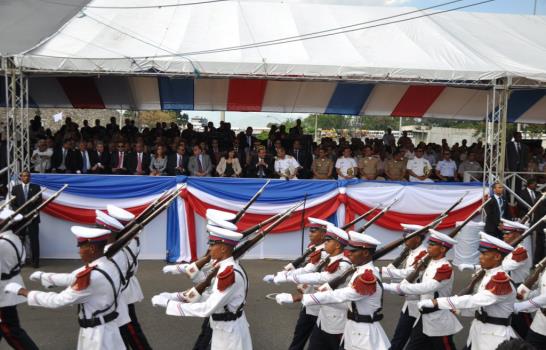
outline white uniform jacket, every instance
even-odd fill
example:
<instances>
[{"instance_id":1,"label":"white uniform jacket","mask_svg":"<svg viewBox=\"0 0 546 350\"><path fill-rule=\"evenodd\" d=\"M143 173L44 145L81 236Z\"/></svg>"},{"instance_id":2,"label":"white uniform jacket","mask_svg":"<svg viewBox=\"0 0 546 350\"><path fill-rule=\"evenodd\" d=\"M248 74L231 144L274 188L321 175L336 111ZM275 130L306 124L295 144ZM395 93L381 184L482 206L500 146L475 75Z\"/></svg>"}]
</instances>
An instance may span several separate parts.
<instances>
[{"instance_id":1,"label":"white uniform jacket","mask_svg":"<svg viewBox=\"0 0 546 350\"><path fill-rule=\"evenodd\" d=\"M538 284L538 288L534 290L529 293L529 302L534 307L525 311L531 312L537 310L530 328L536 333L546 336L546 317L545 313L546 307L546 273L543 271L539 280Z\"/></svg>"},{"instance_id":2,"label":"white uniform jacket","mask_svg":"<svg viewBox=\"0 0 546 350\"><path fill-rule=\"evenodd\" d=\"M532 259L527 255L529 255L525 247L521 244L520 244L509 254L503 259L502 266L503 270L507 272L514 283L519 284L523 283L528 276L531 268L532 268Z\"/></svg>"},{"instance_id":3,"label":"white uniform jacket","mask_svg":"<svg viewBox=\"0 0 546 350\"><path fill-rule=\"evenodd\" d=\"M445 258L431 261L420 277L421 282L415 283L410 283L404 281L398 285L397 289L400 294L413 295L420 295L420 300L427 300L440 297L447 297L451 295L454 278L451 263ZM447 336L457 333L463 328L455 315L450 310L438 310L431 312L426 311L421 314L423 326L423 334L433 337L438 336Z\"/></svg>"},{"instance_id":4,"label":"white uniform jacket","mask_svg":"<svg viewBox=\"0 0 546 350\"><path fill-rule=\"evenodd\" d=\"M123 252L126 256L129 262L127 273L126 272L127 283L123 290L123 296L127 304L131 304L141 302L144 298L142 290L136 274L138 270L138 257L140 253L140 245L139 240L135 237L123 250Z\"/></svg>"},{"instance_id":5,"label":"white uniform jacket","mask_svg":"<svg viewBox=\"0 0 546 350\"><path fill-rule=\"evenodd\" d=\"M379 313L382 307L382 298L383 290L380 284L380 279L379 272L375 267L372 261L362 266L360 265L350 279L347 287L342 288L331 291L320 292L312 294L305 294L301 302L307 307L314 305L336 304L345 303L352 312L356 312L360 315L373 317L374 314ZM390 342L379 321L371 323L358 322L348 319L345 324L343 335L344 349L351 350L387 350L390 346ZM357 291L354 283L355 279L364 274L367 271L372 272L376 280L373 290L362 292ZM356 306L356 310L352 308Z\"/></svg>"},{"instance_id":6,"label":"white uniform jacket","mask_svg":"<svg viewBox=\"0 0 546 350\"><path fill-rule=\"evenodd\" d=\"M488 316L493 317L506 319L510 317L513 312L516 299L516 292L510 282L504 287L510 288L510 293L499 295L494 293L486 287L494 276L500 273L505 274L501 266L488 270L487 269L484 277L473 295L454 296L437 299L439 308L451 310L462 309L472 309L481 312L485 312ZM487 323L475 319L472 323L469 333L467 344L472 346L472 350L493 350L497 348L500 343L511 338L518 338L511 326L500 325Z\"/></svg>"},{"instance_id":7,"label":"white uniform jacket","mask_svg":"<svg viewBox=\"0 0 546 350\"><path fill-rule=\"evenodd\" d=\"M120 335L117 322L113 321L104 323L103 318L115 311L116 306L115 299L117 290L120 286L120 279L115 267L106 257L102 257L91 264L105 272L111 279L112 283L100 272L95 269L89 273L88 285L79 285L79 277L74 284L59 293L52 292L30 291L28 295L28 305L50 308L57 308L72 305L79 305L79 319L98 317L102 323L96 327L80 328L77 350L114 350L126 348ZM83 267L72 273L76 275L87 268ZM65 273L65 279L69 275Z\"/></svg>"},{"instance_id":8,"label":"white uniform jacket","mask_svg":"<svg viewBox=\"0 0 546 350\"><path fill-rule=\"evenodd\" d=\"M426 244L422 244L416 248L411 250L403 265L403 268L399 269L390 264L386 267L382 267L381 272L383 278L389 278L395 282L400 281L407 277L414 269L413 267L417 260L423 258L427 252ZM408 313L411 317L418 318L420 315L417 305L419 298L413 295L407 295L401 310L403 314L407 308Z\"/></svg>"},{"instance_id":9,"label":"white uniform jacket","mask_svg":"<svg viewBox=\"0 0 546 350\"><path fill-rule=\"evenodd\" d=\"M14 234L11 230L7 230L7 231L0 233L0 272L3 276L0 281L0 307L4 307L13 306L25 302L25 298L21 296L3 292L6 285L12 282L25 286L19 271L25 261L25 253L24 246L18 236Z\"/></svg>"},{"instance_id":10,"label":"white uniform jacket","mask_svg":"<svg viewBox=\"0 0 546 350\"><path fill-rule=\"evenodd\" d=\"M244 271L234 259L231 257L219 262L219 271L217 277L227 272L232 268L234 276L234 282L225 289L219 290L219 279L215 278L212 282L210 294L203 294L198 302L192 303L187 303L171 300L168 303L166 311L167 315L191 317L210 317L210 325L213 331L211 343L211 350L248 350L252 349L252 344L249 330L249 326L244 311L235 321L218 321L214 320L215 314L220 314L227 312L235 313L245 302L248 285L247 277Z\"/></svg>"}]
</instances>

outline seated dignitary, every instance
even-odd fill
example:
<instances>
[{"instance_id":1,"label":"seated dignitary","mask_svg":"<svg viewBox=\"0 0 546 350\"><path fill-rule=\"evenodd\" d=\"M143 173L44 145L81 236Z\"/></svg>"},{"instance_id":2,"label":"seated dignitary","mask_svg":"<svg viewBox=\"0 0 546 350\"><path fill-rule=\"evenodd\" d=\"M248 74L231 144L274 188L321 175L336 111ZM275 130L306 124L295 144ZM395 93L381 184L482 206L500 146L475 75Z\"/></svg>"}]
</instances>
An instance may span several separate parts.
<instances>
[{"instance_id":1,"label":"seated dignitary","mask_svg":"<svg viewBox=\"0 0 546 350\"><path fill-rule=\"evenodd\" d=\"M283 293L277 295L277 301L282 304L300 301L306 306L319 305L323 307L324 305L345 303L347 307L346 318L340 349L353 350L388 350L390 345L388 338L379 322L383 318L382 311L382 299L383 291L378 270L373 263L373 255L380 242L368 235L350 231L348 244L344 248L349 252L349 256L356 269L350 278L346 287L333 290L326 285L314 294L294 295Z\"/></svg>"},{"instance_id":2,"label":"seated dignitary","mask_svg":"<svg viewBox=\"0 0 546 350\"><path fill-rule=\"evenodd\" d=\"M330 282L335 278L343 274L351 266L351 262L343 255L344 248L348 243L349 238L347 232L333 225L327 225L324 249L328 256L320 262L316 272L299 274L288 271L284 271L275 275L274 279L274 283L290 282L298 284L319 285ZM327 305L321 305L317 320L310 337L309 342L309 349L339 349L339 345L345 325L347 308L345 304L339 304L337 305L329 304Z\"/></svg>"},{"instance_id":3,"label":"seated dignitary","mask_svg":"<svg viewBox=\"0 0 546 350\"><path fill-rule=\"evenodd\" d=\"M528 289L523 283L517 289L518 293L525 301L514 304L515 312L519 313L524 311L531 312L536 311L534 318L528 331L525 340L533 345L538 349L544 348L546 341L546 273L542 272L538 281L536 289L532 290Z\"/></svg>"},{"instance_id":4,"label":"seated dignitary","mask_svg":"<svg viewBox=\"0 0 546 350\"><path fill-rule=\"evenodd\" d=\"M74 271L74 283L60 293L36 291L29 291L18 283L12 282L5 287L4 291L26 297L29 305L50 308L57 308L72 305L78 305L78 309L80 329L77 350L119 350L125 347L116 322L118 315L117 311L118 291L121 285L119 274L114 264L105 257L103 251L111 232L104 229L73 226L71 230L77 238L80 256L82 260L86 265Z\"/></svg>"},{"instance_id":5,"label":"seated dignitary","mask_svg":"<svg viewBox=\"0 0 546 350\"><path fill-rule=\"evenodd\" d=\"M0 341L4 338L11 347L15 349L39 349L21 326L19 320L17 309L17 305L25 302L25 298L18 295L4 293L3 290L8 284L15 283L21 286L25 286L20 272L25 260L25 252L24 245L18 235L14 234L12 230L8 229L0 234L0 271L1 275L0 282ZM5 209L0 212L0 223L10 218L14 212L8 209ZM22 217L19 213L14 219L20 221Z\"/></svg>"},{"instance_id":6,"label":"seated dignitary","mask_svg":"<svg viewBox=\"0 0 546 350\"><path fill-rule=\"evenodd\" d=\"M474 312L475 316L470 328L466 348L474 350L494 350L501 343L517 336L510 324L510 319L513 312L516 299L516 292L512 285L509 277L502 268L502 261L513 249L510 245L488 234L480 232L480 264L485 273L475 290L474 294L435 298L436 299L421 300L418 305L421 309L428 308L438 308L442 310L460 310L461 315L467 315L468 311Z\"/></svg>"},{"instance_id":7,"label":"seated dignitary","mask_svg":"<svg viewBox=\"0 0 546 350\"><path fill-rule=\"evenodd\" d=\"M401 295L418 295L423 300L434 298L451 296L454 278L451 264L446 257L448 250L452 248L456 241L443 233L430 229L431 234L428 241L427 254L432 259L420 275L420 282L410 283L405 279L400 283L383 284L384 289ZM453 335L457 333L463 328L454 314L447 310L440 310L436 308L423 308L417 322L413 326L406 350L425 349L433 349L448 350L455 349Z\"/></svg>"},{"instance_id":8,"label":"seated dignitary","mask_svg":"<svg viewBox=\"0 0 546 350\"><path fill-rule=\"evenodd\" d=\"M196 293L198 300L188 300L183 293L163 293L152 298L152 305L165 307L167 315L189 317L210 317L210 325L212 329L211 350L244 350L253 349L247 320L243 310L248 289L248 279L245 272L232 255L234 248L242 238L242 234L216 226L206 225L209 233L209 250L211 258L216 261L216 265L219 269L216 277L213 281L209 291L200 295Z\"/></svg>"},{"instance_id":9,"label":"seated dignitary","mask_svg":"<svg viewBox=\"0 0 546 350\"><path fill-rule=\"evenodd\" d=\"M285 270L289 271L293 274L311 273L316 271L321 260L326 259L328 254L324 251L324 236L326 231L326 227L332 224L323 220L310 217L308 226L309 230L309 238L310 242L308 248L314 251L306 257L306 264L302 267L294 266L295 261L285 266ZM288 350L303 350L316 323L320 307L315 305L302 308L297 321L292 341ZM300 284L297 288L304 293L312 293L315 289L313 285L308 285ZM268 283L273 283L275 275L266 275L263 280Z\"/></svg>"},{"instance_id":10,"label":"seated dignitary","mask_svg":"<svg viewBox=\"0 0 546 350\"><path fill-rule=\"evenodd\" d=\"M394 267L392 263L385 267L382 267L382 277L391 279L397 281L401 280L408 276L414 269L414 267L426 254L427 249L424 243L426 236L426 230L423 233L412 238L404 241L405 247L411 249L401 268ZM417 305L418 297L411 295L406 295L394 334L391 340L391 350L402 350L405 346L410 336L413 326L420 315ZM404 234L408 234L420 230L424 226L408 224L401 224L404 230Z\"/></svg>"}]
</instances>

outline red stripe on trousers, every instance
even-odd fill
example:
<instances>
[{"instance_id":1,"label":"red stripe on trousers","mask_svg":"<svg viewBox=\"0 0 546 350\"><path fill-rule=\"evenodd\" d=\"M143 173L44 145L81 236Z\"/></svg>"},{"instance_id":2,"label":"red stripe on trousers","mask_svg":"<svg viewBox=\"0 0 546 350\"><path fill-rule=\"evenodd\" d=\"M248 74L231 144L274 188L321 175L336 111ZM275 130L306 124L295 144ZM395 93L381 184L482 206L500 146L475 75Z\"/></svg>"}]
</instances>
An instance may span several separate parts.
<instances>
[{"instance_id":1,"label":"red stripe on trousers","mask_svg":"<svg viewBox=\"0 0 546 350\"><path fill-rule=\"evenodd\" d=\"M91 109L104 109L105 106L101 96L98 91L93 78L87 77L61 77L57 78L71 104L72 104L74 108Z\"/></svg>"},{"instance_id":2,"label":"red stripe on trousers","mask_svg":"<svg viewBox=\"0 0 546 350\"><path fill-rule=\"evenodd\" d=\"M267 80L247 79L230 79L229 84L227 107L227 111L261 111L266 88L267 84Z\"/></svg>"},{"instance_id":3,"label":"red stripe on trousers","mask_svg":"<svg viewBox=\"0 0 546 350\"><path fill-rule=\"evenodd\" d=\"M144 350L144 346L141 344L140 339L136 332L132 323L133 322L129 322L127 326L128 329L134 342L138 349L140 349Z\"/></svg>"},{"instance_id":4,"label":"red stripe on trousers","mask_svg":"<svg viewBox=\"0 0 546 350\"><path fill-rule=\"evenodd\" d=\"M447 350L451 350L451 346L449 342L449 340L447 336L443 336L445 337L441 337L443 338L444 348Z\"/></svg>"},{"instance_id":5,"label":"red stripe on trousers","mask_svg":"<svg viewBox=\"0 0 546 350\"><path fill-rule=\"evenodd\" d=\"M436 100L446 87L444 86L426 86L410 86L391 114L392 116L407 117L422 117Z\"/></svg>"},{"instance_id":6,"label":"red stripe on trousers","mask_svg":"<svg viewBox=\"0 0 546 350\"><path fill-rule=\"evenodd\" d=\"M11 333L10 327L5 323L0 322L0 328L2 331L3 335L8 343L17 350L25 350L24 346L20 343L18 339L14 337ZM0 320L4 318L1 310L0 313Z\"/></svg>"}]
</instances>

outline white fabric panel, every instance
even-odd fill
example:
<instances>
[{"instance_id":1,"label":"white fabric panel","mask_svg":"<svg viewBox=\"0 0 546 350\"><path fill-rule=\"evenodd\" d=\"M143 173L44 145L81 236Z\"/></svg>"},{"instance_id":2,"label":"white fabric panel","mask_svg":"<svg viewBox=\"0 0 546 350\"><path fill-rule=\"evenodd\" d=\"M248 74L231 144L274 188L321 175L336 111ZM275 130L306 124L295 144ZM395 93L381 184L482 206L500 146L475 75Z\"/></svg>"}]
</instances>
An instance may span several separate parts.
<instances>
[{"instance_id":1,"label":"white fabric panel","mask_svg":"<svg viewBox=\"0 0 546 350\"><path fill-rule=\"evenodd\" d=\"M152 202L163 194L159 194L143 197L120 199L110 199L106 200L102 198L82 197L62 192L55 200L54 203L75 208L86 209L105 209L107 204L115 205L124 208L131 208L147 204ZM44 199L49 198L55 191L47 189L43 194Z\"/></svg>"},{"instance_id":2,"label":"white fabric panel","mask_svg":"<svg viewBox=\"0 0 546 350\"><path fill-rule=\"evenodd\" d=\"M297 94L297 98L293 112L323 113L324 112L337 85L335 82L302 82L299 90Z\"/></svg>"},{"instance_id":3,"label":"white fabric panel","mask_svg":"<svg viewBox=\"0 0 546 350\"><path fill-rule=\"evenodd\" d=\"M407 85L379 84L375 86L370 95L360 114L363 115L390 115L397 105L405 93L409 86Z\"/></svg>"},{"instance_id":4,"label":"white fabric panel","mask_svg":"<svg viewBox=\"0 0 546 350\"><path fill-rule=\"evenodd\" d=\"M434 118L474 119L481 114L485 118L487 106L487 91L472 89L447 87L444 90L423 116L425 118L429 117Z\"/></svg>"},{"instance_id":5,"label":"white fabric panel","mask_svg":"<svg viewBox=\"0 0 546 350\"><path fill-rule=\"evenodd\" d=\"M471 264L475 265L479 263L479 257L480 253L478 249L479 247L479 242L480 238L479 233L485 227L485 223L478 221L471 221L464 227L460 231L455 238L458 242L454 247L454 258L453 262L455 265L466 264ZM461 222L457 222L458 226Z\"/></svg>"},{"instance_id":6,"label":"white fabric panel","mask_svg":"<svg viewBox=\"0 0 546 350\"><path fill-rule=\"evenodd\" d=\"M187 226L186 217L186 212L185 205L182 199L178 196L177 201L178 212L179 228L180 233L186 232L186 239L184 240L180 239L179 253L180 251L179 257L175 260L180 261L191 261L192 256L191 255L191 251L190 247L188 243L190 242L189 237L189 231Z\"/></svg>"},{"instance_id":7,"label":"white fabric panel","mask_svg":"<svg viewBox=\"0 0 546 350\"><path fill-rule=\"evenodd\" d=\"M160 110L161 108L157 78L153 77L129 77L128 79L132 94L133 98L136 108L140 110Z\"/></svg>"},{"instance_id":8,"label":"white fabric panel","mask_svg":"<svg viewBox=\"0 0 546 350\"><path fill-rule=\"evenodd\" d=\"M302 86L302 82L273 81L268 81L262 105L262 112L275 112L292 113L297 102L298 95Z\"/></svg>"},{"instance_id":9,"label":"white fabric panel","mask_svg":"<svg viewBox=\"0 0 546 350\"><path fill-rule=\"evenodd\" d=\"M525 121L531 123L546 123L546 97L543 97L521 116L517 121Z\"/></svg>"},{"instance_id":10,"label":"white fabric panel","mask_svg":"<svg viewBox=\"0 0 546 350\"><path fill-rule=\"evenodd\" d=\"M229 79L197 79L194 83L194 110L226 110L227 104L229 85Z\"/></svg>"}]
</instances>

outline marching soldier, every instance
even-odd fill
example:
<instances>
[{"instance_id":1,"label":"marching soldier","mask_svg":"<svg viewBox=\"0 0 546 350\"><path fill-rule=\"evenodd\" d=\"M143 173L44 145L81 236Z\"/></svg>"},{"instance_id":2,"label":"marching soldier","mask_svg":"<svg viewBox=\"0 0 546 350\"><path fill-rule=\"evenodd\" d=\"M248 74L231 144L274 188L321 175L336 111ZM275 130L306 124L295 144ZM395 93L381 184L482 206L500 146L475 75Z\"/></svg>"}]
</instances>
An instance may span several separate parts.
<instances>
[{"instance_id":1,"label":"marching soldier","mask_svg":"<svg viewBox=\"0 0 546 350\"><path fill-rule=\"evenodd\" d=\"M419 308L438 308L442 310L461 310L461 314L465 314L467 310L475 311L475 318L471 325L467 342L467 348L474 350L492 350L497 348L499 344L506 340L518 337L511 326L511 316L514 310L514 304L516 300L516 293L507 274L502 268L502 260L514 249L510 245L488 234L480 232L480 264L485 273L473 295L453 296L419 301Z\"/></svg>"},{"instance_id":2,"label":"marching soldier","mask_svg":"<svg viewBox=\"0 0 546 350\"><path fill-rule=\"evenodd\" d=\"M211 257L219 268L218 272L211 286L210 293L205 293L195 301L189 300L181 293L162 293L152 298L152 305L166 307L166 314L174 316L191 317L210 317L210 324L212 329L211 350L246 350L253 349L247 320L243 310L248 289L248 279L245 272L232 255L234 248L242 238L242 234L224 228L208 225L209 237L209 248Z\"/></svg>"},{"instance_id":3,"label":"marching soldier","mask_svg":"<svg viewBox=\"0 0 546 350\"><path fill-rule=\"evenodd\" d=\"M0 280L0 341L4 338L11 347L15 349L39 349L21 326L16 308L18 304L24 303L25 299L21 296L3 293L4 288L11 283L15 283L24 287L24 284L20 272L25 260L25 252L24 245L19 237L10 230L0 233L0 271L1 275ZM8 219L14 212L8 209L4 209L0 214L0 222ZM15 217L15 221L20 221L22 217L20 214Z\"/></svg>"},{"instance_id":4,"label":"marching soldier","mask_svg":"<svg viewBox=\"0 0 546 350\"><path fill-rule=\"evenodd\" d=\"M324 250L324 235L326 231L326 227L332 223L319 219L309 217L309 237L310 241L308 249L315 248L314 252L307 257L307 264L303 267L295 269L291 264L287 265L284 269L294 274L299 274L315 272L321 260L326 258L327 254ZM296 325L292 341L288 350L303 350L307 342L316 323L320 307L311 305L301 309ZM298 289L305 293L310 293L314 290L314 286L310 285L299 285ZM275 275L266 275L263 280L268 283L272 283L274 279Z\"/></svg>"},{"instance_id":5,"label":"marching soldier","mask_svg":"<svg viewBox=\"0 0 546 350\"><path fill-rule=\"evenodd\" d=\"M383 291L378 270L373 263L373 255L380 242L368 235L352 231L348 233L350 238L345 248L349 253L351 262L356 266L356 270L350 279L347 287L334 290L327 290L314 293L294 296L284 293L277 295L277 301L282 304L300 301L307 307L314 305L322 305L346 303L348 308L346 315L346 322L344 327L342 344L340 349L351 350L388 350L390 345L388 338L379 322L383 318L382 309L382 303Z\"/></svg>"},{"instance_id":6,"label":"marching soldier","mask_svg":"<svg viewBox=\"0 0 546 350\"><path fill-rule=\"evenodd\" d=\"M402 295L420 295L421 300L450 296L452 292L453 280L452 266L446 257L447 252L456 244L455 240L440 232L430 229L431 234L428 243L427 254L432 259L421 275L421 282L411 283L405 280L400 283L383 284L384 289ZM423 308L417 322L413 327L406 350L429 349L450 350L455 348L452 336L457 333L463 328L454 314L447 310L440 310L436 308Z\"/></svg>"},{"instance_id":7,"label":"marching soldier","mask_svg":"<svg viewBox=\"0 0 546 350\"><path fill-rule=\"evenodd\" d=\"M110 230L73 226L72 233L77 237L80 256L82 260L86 265L74 271L75 282L60 293L36 291L29 291L20 284L15 282L10 283L5 287L4 292L26 297L29 305L50 308L57 308L72 305L78 305L78 311L80 328L77 350L119 350L125 347L116 322L118 315L117 308L118 294L121 284L115 265L104 256L104 248L110 235Z\"/></svg>"},{"instance_id":8,"label":"marching soldier","mask_svg":"<svg viewBox=\"0 0 546 350\"><path fill-rule=\"evenodd\" d=\"M391 264L381 269L383 278L389 278L395 280L401 280L408 276L414 270L414 266L426 255L427 249L424 243L426 236L426 231L408 240L404 241L405 246L411 250L404 263L403 268L399 269ZM391 340L391 350L402 350L405 346L411 334L413 326L420 315L417 305L418 298L412 295L407 295L401 311L399 319L393 336ZM424 226L408 224L401 224L404 230L404 234L408 234L420 230Z\"/></svg>"},{"instance_id":9,"label":"marching soldier","mask_svg":"<svg viewBox=\"0 0 546 350\"><path fill-rule=\"evenodd\" d=\"M325 265L324 271L320 271L302 274L294 274L289 271L285 271L277 274L274 278L274 283L292 282L296 284L319 285L329 282L333 279L341 275L351 266L351 262L344 256L343 251L349 240L348 234L343 230L332 225L327 225L324 250L330 255L319 264ZM338 350L341 338L345 326L347 307L343 304L338 305L321 305L317 321L310 336L309 345L309 350L322 349L333 349Z\"/></svg>"}]
</instances>

